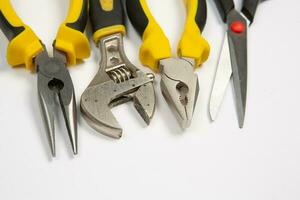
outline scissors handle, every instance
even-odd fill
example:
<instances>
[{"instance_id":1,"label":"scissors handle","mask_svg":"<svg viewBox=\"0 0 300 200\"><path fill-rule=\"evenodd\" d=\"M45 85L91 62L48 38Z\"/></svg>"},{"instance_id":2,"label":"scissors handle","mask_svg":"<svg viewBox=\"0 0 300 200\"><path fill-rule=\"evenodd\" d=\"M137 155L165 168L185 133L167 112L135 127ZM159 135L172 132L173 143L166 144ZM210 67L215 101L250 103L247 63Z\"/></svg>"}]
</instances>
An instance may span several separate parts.
<instances>
[{"instance_id":1,"label":"scissors handle","mask_svg":"<svg viewBox=\"0 0 300 200\"><path fill-rule=\"evenodd\" d=\"M224 23L225 21L225 24L227 20L227 16L231 10L235 8L234 1L232 0L214 0L214 1L216 5L220 15Z\"/></svg>"},{"instance_id":2,"label":"scissors handle","mask_svg":"<svg viewBox=\"0 0 300 200\"><path fill-rule=\"evenodd\" d=\"M257 8L260 2L260 0L244 0L242 11L243 14L247 17L251 24L252 24Z\"/></svg>"}]
</instances>

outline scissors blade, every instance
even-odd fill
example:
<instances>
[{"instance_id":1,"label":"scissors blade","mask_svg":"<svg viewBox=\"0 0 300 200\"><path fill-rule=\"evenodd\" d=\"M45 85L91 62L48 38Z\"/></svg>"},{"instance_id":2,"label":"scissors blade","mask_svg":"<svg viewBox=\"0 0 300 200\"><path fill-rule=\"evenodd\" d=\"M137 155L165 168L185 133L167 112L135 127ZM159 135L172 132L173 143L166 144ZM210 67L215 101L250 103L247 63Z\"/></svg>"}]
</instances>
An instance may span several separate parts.
<instances>
[{"instance_id":1,"label":"scissors blade","mask_svg":"<svg viewBox=\"0 0 300 200\"><path fill-rule=\"evenodd\" d=\"M233 82L235 94L237 109L239 127L242 128L244 124L245 112L246 107L247 87L247 23L246 19L239 14L235 9L229 13L228 18L228 40L230 53L232 70L233 74Z\"/></svg>"},{"instance_id":2,"label":"scissors blade","mask_svg":"<svg viewBox=\"0 0 300 200\"><path fill-rule=\"evenodd\" d=\"M230 55L228 40L228 36L226 32L224 39L223 46L220 56L218 64L217 70L213 87L211 95L210 104L210 115L213 122L216 118L218 113L226 91L232 74L231 62Z\"/></svg>"}]
</instances>

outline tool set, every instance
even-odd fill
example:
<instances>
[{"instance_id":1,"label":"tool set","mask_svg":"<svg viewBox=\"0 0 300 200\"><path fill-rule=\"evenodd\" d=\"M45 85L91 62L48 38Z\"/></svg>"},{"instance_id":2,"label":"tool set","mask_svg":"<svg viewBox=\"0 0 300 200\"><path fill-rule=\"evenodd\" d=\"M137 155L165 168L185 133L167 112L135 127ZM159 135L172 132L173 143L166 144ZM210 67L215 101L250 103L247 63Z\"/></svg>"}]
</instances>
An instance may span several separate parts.
<instances>
[{"instance_id":1,"label":"tool set","mask_svg":"<svg viewBox=\"0 0 300 200\"><path fill-rule=\"evenodd\" d=\"M53 44L53 57L49 56L45 47L30 27L23 23L13 9L9 0L0 0L0 28L9 41L7 49L7 62L12 66L24 66L29 70L38 74L37 87L42 116L44 121L52 155L55 156L55 132L54 118L57 98L63 115L74 155L78 152L77 116L74 87L67 66L76 64L77 60L81 60L89 57L90 51L89 41L84 34L85 27L89 16L93 33L93 40L99 49L101 56L99 70L81 97L80 108L83 117L92 128L101 133L114 138L120 138L123 130L112 113L111 108L127 102L132 101L136 109L145 122L149 125L155 111L155 103L154 74L144 72L139 68L133 65L126 56L124 48L123 38L126 34L125 18L125 6L130 21L142 38L139 56L141 63L155 72L160 73L161 79L160 83L162 94L183 129L188 128L191 124L199 92L199 84L198 77L194 70L200 66L209 58L210 46L201 34L205 26L207 13L206 0L184 0L187 13L184 30L177 49L177 57L172 55L171 47L168 39L151 13L146 0L70 0L70 8L66 20L61 24ZM236 99L239 126L243 128L246 106L247 82L247 26L252 23L257 7L260 2L259 0L245 0L240 14L235 8L233 0L215 0L219 12L228 29L226 34L212 91L209 110L213 121L216 117L229 81L232 75Z\"/></svg>"}]
</instances>

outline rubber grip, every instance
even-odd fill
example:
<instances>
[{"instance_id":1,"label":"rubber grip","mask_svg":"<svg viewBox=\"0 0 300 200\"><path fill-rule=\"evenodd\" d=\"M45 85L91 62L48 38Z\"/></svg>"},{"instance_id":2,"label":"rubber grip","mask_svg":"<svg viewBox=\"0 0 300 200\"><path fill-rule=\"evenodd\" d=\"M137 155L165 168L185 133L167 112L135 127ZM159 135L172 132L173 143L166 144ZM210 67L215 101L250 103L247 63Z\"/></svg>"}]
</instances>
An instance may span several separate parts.
<instances>
[{"instance_id":1,"label":"rubber grip","mask_svg":"<svg viewBox=\"0 0 300 200\"><path fill-rule=\"evenodd\" d=\"M122 33L124 36L126 32L125 27L125 15L122 0L89 0L90 9L89 10L89 14L91 22L93 33L93 38L96 44L98 44L99 40L103 37L117 33Z\"/></svg>"},{"instance_id":2,"label":"rubber grip","mask_svg":"<svg viewBox=\"0 0 300 200\"><path fill-rule=\"evenodd\" d=\"M243 6L242 8L242 12L249 20L252 25L257 8L260 2L260 0L244 0Z\"/></svg>"},{"instance_id":3,"label":"rubber grip","mask_svg":"<svg viewBox=\"0 0 300 200\"><path fill-rule=\"evenodd\" d=\"M206 0L185 0L185 4L187 9L187 16L184 31L178 46L178 50L177 50L179 57L183 57L192 58L195 60L195 66L199 66L207 60L210 52L210 47L207 41L202 37L201 32L204 28L206 22L207 16L207 9Z\"/></svg>"},{"instance_id":4,"label":"rubber grip","mask_svg":"<svg viewBox=\"0 0 300 200\"><path fill-rule=\"evenodd\" d=\"M43 51L43 47L38 38L32 30L25 24L22 21L17 15L14 10L9 0L1 0L0 9L0 28L9 41L7 49L7 61L10 65L14 67L16 66L23 65L29 70L34 71L34 67L33 60L36 55Z\"/></svg>"},{"instance_id":5,"label":"rubber grip","mask_svg":"<svg viewBox=\"0 0 300 200\"><path fill-rule=\"evenodd\" d=\"M227 20L227 16L230 11L235 8L234 3L234 1L232 0L214 0L220 15L223 21L226 22Z\"/></svg>"},{"instance_id":6,"label":"rubber grip","mask_svg":"<svg viewBox=\"0 0 300 200\"><path fill-rule=\"evenodd\" d=\"M84 33L85 28L87 23L88 15L88 4L87 0L71 0L69 9L68 14L65 21L61 25L56 36L54 43L54 48L55 48L65 53L67 57L67 61L69 65L74 65L79 60L90 57L90 47L89 42L87 38Z\"/></svg>"},{"instance_id":7,"label":"rubber grip","mask_svg":"<svg viewBox=\"0 0 300 200\"><path fill-rule=\"evenodd\" d=\"M171 47L169 41L159 25L158 24L151 13L147 4L145 0L127 0L126 3L127 13L132 24L141 36L142 38L142 44L140 48L140 52L139 55L141 63L146 66L152 69L153 71L158 72L159 70L159 61L163 59L171 57Z\"/></svg>"}]
</instances>

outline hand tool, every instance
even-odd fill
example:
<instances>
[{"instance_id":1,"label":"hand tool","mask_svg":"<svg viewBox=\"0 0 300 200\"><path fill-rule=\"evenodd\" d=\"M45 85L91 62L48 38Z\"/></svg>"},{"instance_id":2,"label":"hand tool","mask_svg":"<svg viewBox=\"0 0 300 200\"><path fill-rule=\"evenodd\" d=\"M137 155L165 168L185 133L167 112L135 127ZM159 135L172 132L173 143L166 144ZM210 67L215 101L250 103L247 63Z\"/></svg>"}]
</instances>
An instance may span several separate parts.
<instances>
[{"instance_id":1,"label":"hand tool","mask_svg":"<svg viewBox=\"0 0 300 200\"><path fill-rule=\"evenodd\" d=\"M217 7L222 19L227 25L228 29L224 38L223 48L221 53L213 87L210 102L210 115L213 122L216 118L219 110L229 82L232 76L233 78L233 86L234 86L238 117L239 127L242 128L244 124L245 113L246 107L247 85L247 19L249 22L249 26L253 21L257 7L261 0L244 0L242 11L241 13L236 10L233 0L215 0Z\"/></svg>"},{"instance_id":2,"label":"hand tool","mask_svg":"<svg viewBox=\"0 0 300 200\"><path fill-rule=\"evenodd\" d=\"M122 0L113 0L109 1L103 0L90 0L90 16L93 32L93 39L100 49L101 57L100 67L98 72L88 87L82 95L81 100L81 110L84 117L91 127L100 132L108 136L119 139L122 135L122 129L112 113L110 108L132 100L136 109L147 124L149 124L155 109L155 96L153 84L154 79L154 75L144 73L132 64L130 62L126 56L124 51L123 36L125 33L124 12Z\"/></svg>"},{"instance_id":3,"label":"hand tool","mask_svg":"<svg viewBox=\"0 0 300 200\"><path fill-rule=\"evenodd\" d=\"M184 31L178 46L178 58L172 57L171 48L168 39L152 15L145 0L127 0L126 3L127 11L130 21L141 36L143 41L140 50L140 59L142 64L149 67L157 72L160 71L161 75L161 89L163 95L173 111L182 128L186 128L190 126L196 103L199 91L198 76L192 71L195 67L199 66L207 60L210 50L209 45L205 39L201 36L201 31L204 27L206 22L206 14L207 9L205 0L185 0L185 4L187 9L187 17Z\"/></svg>"},{"instance_id":4,"label":"hand tool","mask_svg":"<svg viewBox=\"0 0 300 200\"><path fill-rule=\"evenodd\" d=\"M9 0L1 0L0 9L0 27L9 41L7 52L7 61L12 66L24 65L27 69L37 72L37 78L38 95L42 113L43 120L44 120L52 155L55 156L55 134L54 129L55 101L58 99L64 118L69 137L72 147L73 153L77 155L77 117L75 97L73 84L69 73L66 67L67 64L75 64L77 59L87 58L90 53L89 42L83 33L87 19L87 4L86 0L71 0L69 12L67 17L60 27L53 45L54 57L49 57L46 49L31 28L24 24L14 11Z\"/></svg>"}]
</instances>

